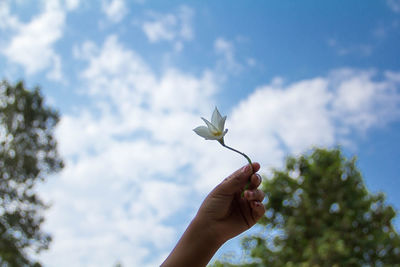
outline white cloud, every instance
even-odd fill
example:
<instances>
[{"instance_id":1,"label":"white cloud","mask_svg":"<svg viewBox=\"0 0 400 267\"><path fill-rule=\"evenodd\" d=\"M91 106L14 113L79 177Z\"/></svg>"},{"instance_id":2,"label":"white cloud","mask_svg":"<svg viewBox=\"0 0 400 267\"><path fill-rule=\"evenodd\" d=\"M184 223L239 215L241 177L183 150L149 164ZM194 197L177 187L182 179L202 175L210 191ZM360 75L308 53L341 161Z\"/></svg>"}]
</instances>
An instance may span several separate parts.
<instances>
[{"instance_id":1,"label":"white cloud","mask_svg":"<svg viewBox=\"0 0 400 267\"><path fill-rule=\"evenodd\" d=\"M103 0L102 5L102 10L106 15L109 20L116 23L122 21L125 16L127 15L128 11L125 0Z\"/></svg>"},{"instance_id":2,"label":"white cloud","mask_svg":"<svg viewBox=\"0 0 400 267\"><path fill-rule=\"evenodd\" d=\"M222 55L223 59L218 62L217 63L217 68L221 70L223 70L223 72L229 71L230 72L239 72L242 68L241 64L238 63L235 57L235 54L234 47L233 43L228 41L223 38L217 38L214 43L214 48L217 54L218 54Z\"/></svg>"},{"instance_id":3,"label":"white cloud","mask_svg":"<svg viewBox=\"0 0 400 267\"><path fill-rule=\"evenodd\" d=\"M3 1L1 2L0 3L0 29L9 29L14 30L19 28L20 26L21 28L21 24L17 17L12 15L10 11L9 1Z\"/></svg>"},{"instance_id":4,"label":"white cloud","mask_svg":"<svg viewBox=\"0 0 400 267\"><path fill-rule=\"evenodd\" d=\"M157 21L143 23L142 29L146 34L150 42L157 42L161 40L165 40L172 41L175 37L175 33L171 28L175 27L176 23L176 19L175 16L171 15L166 15Z\"/></svg>"},{"instance_id":5,"label":"white cloud","mask_svg":"<svg viewBox=\"0 0 400 267\"><path fill-rule=\"evenodd\" d=\"M300 153L314 146L331 146L336 144L349 145L360 134L364 135L371 127L379 127L400 118L400 95L398 89L400 85L400 73L386 72L380 80L376 78L376 73L372 71L360 71L349 69L334 70L328 77L318 77L287 84L280 78L274 79L270 84L256 88L254 92L234 107L227 120L226 127L230 130L224 139L226 143L246 153L254 161L260 162L262 166L261 172L268 173L270 168L280 166L285 155L289 153ZM231 170L246 161L240 156L224 151L214 143L209 145L214 147L207 154L215 153L221 156L217 161L221 168L210 168L213 158L199 157L193 166L199 178L196 183L196 188L201 191L208 191L215 181L213 177L222 177L228 174L222 170ZM222 157L230 161L221 161ZM204 169L209 169L205 174Z\"/></svg>"},{"instance_id":6,"label":"white cloud","mask_svg":"<svg viewBox=\"0 0 400 267\"><path fill-rule=\"evenodd\" d=\"M214 45L217 52L220 52L224 54L228 54L230 56L234 55L233 54L233 47L231 43L222 38L218 38L215 42L215 44Z\"/></svg>"},{"instance_id":7,"label":"white cloud","mask_svg":"<svg viewBox=\"0 0 400 267\"><path fill-rule=\"evenodd\" d=\"M3 47L1 53L5 55L9 61L23 66L28 74L33 74L46 69L50 69L48 76L49 78L59 80L61 79L61 58L54 50L53 46L62 36L65 23L65 13L60 6L59 1L49 1L45 3L44 11L40 14L34 17L31 21L26 24L19 22L17 18L9 15L8 11L4 11L8 17L5 22L0 23L4 27L8 26L16 31L16 33L5 47Z\"/></svg>"},{"instance_id":8,"label":"white cloud","mask_svg":"<svg viewBox=\"0 0 400 267\"><path fill-rule=\"evenodd\" d=\"M92 81L91 90L91 95L98 95L108 96L114 99L114 101L120 104L131 100L130 106L147 101L147 95L156 83L155 78L143 60L133 51L127 50L120 44L115 36L110 36L106 41L100 54L89 57L89 67L83 73L84 78ZM139 92L139 94L132 93L133 90Z\"/></svg>"},{"instance_id":9,"label":"white cloud","mask_svg":"<svg viewBox=\"0 0 400 267\"><path fill-rule=\"evenodd\" d=\"M238 72L242 67L235 48L235 42L222 38L215 39L214 50L220 57L214 70L206 69L195 75L180 69L167 67L157 75L140 54L124 46L113 34L100 46L89 40L73 48L74 57L87 63L87 67L81 71L83 83L80 91L92 101L78 107L77 113L64 114L57 130L60 151L65 159L66 167L61 174L48 181L41 189L43 194L53 205L46 215L44 230L52 233L54 237L50 250L40 255L46 266L110 266L118 261L127 266L157 266L169 252L206 193L235 169L247 162L242 157L223 148L216 142L202 140L191 131L202 122L200 116L209 117L220 94L221 73L228 71ZM280 165L286 153L303 151L313 145L330 145L351 140L355 134L389 122L400 117L399 98L400 72L386 72L379 76L375 72L344 69L331 72L327 77L316 77L287 84L279 77L268 84L257 87L246 99L222 112L228 115L226 142L262 164L262 172L267 172L270 167ZM16 32L1 52L12 62L23 66L29 74L45 71L50 79L62 79L62 59L53 47L61 39L65 27L67 11L75 10L82 4L80 0L48 0L42 12L27 22L22 22L10 12L7 2L0 2L0 28ZM150 42L170 42L176 51L182 50L186 42L195 39L192 23L194 12L191 8L182 6L176 12L166 14L150 13L147 20L140 24ZM127 14L126 0L102 1L103 11L112 22L121 22ZM352 51L339 46L332 38L330 45L345 54ZM257 63L255 59L248 58L242 63L251 66Z\"/></svg>"},{"instance_id":10,"label":"white cloud","mask_svg":"<svg viewBox=\"0 0 400 267\"><path fill-rule=\"evenodd\" d=\"M388 0L386 1L389 7L392 11L396 13L400 13L400 0Z\"/></svg>"},{"instance_id":11,"label":"white cloud","mask_svg":"<svg viewBox=\"0 0 400 267\"><path fill-rule=\"evenodd\" d=\"M256 61L254 58L248 58L247 57L246 62L248 65L248 66L252 67L256 65L257 62Z\"/></svg>"},{"instance_id":12,"label":"white cloud","mask_svg":"<svg viewBox=\"0 0 400 267\"><path fill-rule=\"evenodd\" d=\"M400 73L391 71L386 71L384 74L386 78L390 81L397 83L399 83L400 81Z\"/></svg>"},{"instance_id":13,"label":"white cloud","mask_svg":"<svg viewBox=\"0 0 400 267\"><path fill-rule=\"evenodd\" d=\"M88 85L87 92L94 100L103 103L91 109L87 107L78 115L64 115L57 131L61 154L65 157L67 166L56 183L46 185L45 192L55 205L48 215L49 219L46 226L55 236L55 246L43 256L44 261L50 265L78 265L84 263L89 266L109 266L119 260L125 264L131 265L150 266L160 264L161 256L149 261L153 254L164 255L173 245L180 231L165 223L186 208L193 210L192 198L199 196L189 184L193 182L192 171L180 173L181 169L191 165L201 152L201 145L192 145L198 140L191 130L200 113L210 108L213 96L217 90L212 74L206 71L199 77L192 76L175 69L169 69L159 77L155 75L139 55L123 46L115 36L110 36L100 48L88 42L76 48L76 56L88 61L88 67L82 74ZM70 254L74 256L62 256Z\"/></svg>"},{"instance_id":14,"label":"white cloud","mask_svg":"<svg viewBox=\"0 0 400 267\"><path fill-rule=\"evenodd\" d=\"M68 164L59 177L44 185L45 195L54 203L47 215L46 229L54 234L55 239L52 248L42 256L45 264L52 266L109 266L120 260L124 265L141 266L157 266L171 249L198 206L203 195L234 170L247 162L241 157L223 148L216 142L202 140L191 131L201 122L199 116L210 117L219 88L214 72L206 70L200 75L195 76L178 69L169 68L157 76L140 55L124 46L116 36L109 36L101 47L87 41L76 49L76 56L87 62L87 67L81 74L87 86L86 93L93 99L93 105L87 105L77 114L68 114L63 116L57 132L61 152ZM228 114L226 143L250 155L253 160L261 162L264 173L272 166L278 166L286 153L303 151L313 145L332 145L343 139L351 139L354 132L363 131L382 123L387 123L399 116L399 95L396 90L400 83L400 73L386 72L379 81L373 71L359 71L345 69L335 71L325 77L318 77L287 84L280 78L274 79L270 84L258 87L249 97L233 107ZM219 48L224 49L228 48L221 41Z\"/></svg>"},{"instance_id":15,"label":"white cloud","mask_svg":"<svg viewBox=\"0 0 400 267\"><path fill-rule=\"evenodd\" d=\"M400 85L397 74L387 74L383 80L375 80L375 73L371 71L359 71L348 69L343 69L332 72L329 76L300 81L292 84L274 83L270 85L260 87L234 110L231 118L231 122L236 131L231 133L233 140L242 147L249 147L255 149L251 152L260 157L266 154L271 145L263 144L264 140L268 140L275 145L280 143L279 149L286 148L287 152L295 153L300 152L315 145L322 145L329 146L345 139L352 139L357 132L362 133L374 126L383 125L399 118L400 104L400 96L397 89ZM240 138L246 134L249 138Z\"/></svg>"},{"instance_id":16,"label":"white cloud","mask_svg":"<svg viewBox=\"0 0 400 267\"><path fill-rule=\"evenodd\" d=\"M331 123L328 112L325 108L332 97L326 87L326 81L320 78L316 78L308 81L304 81L291 85L286 88L278 87L265 86L258 89L245 101L234 112L231 119L233 124L239 128L233 137L242 135L248 131L251 138L242 141L238 140L241 143L246 142L245 147L249 146L255 149L256 154L261 155L271 146L265 147L261 146L253 141L254 144L249 144L250 140L255 140L272 139L274 144L280 144L278 149L282 149L282 144L293 151L297 152L314 144L327 145L333 143L334 139L332 132L334 127ZM324 129L324 131L317 131L317 129Z\"/></svg>"},{"instance_id":17,"label":"white cloud","mask_svg":"<svg viewBox=\"0 0 400 267\"><path fill-rule=\"evenodd\" d=\"M330 78L337 89L333 106L335 113L335 117L341 121L344 128L350 127L360 131L364 131L374 126L381 125L396 119L399 114L399 96L397 89L399 83L396 79L395 75L391 76L389 75L383 80L374 81L375 71L357 71L345 69L339 71L333 72Z\"/></svg>"},{"instance_id":18,"label":"white cloud","mask_svg":"<svg viewBox=\"0 0 400 267\"><path fill-rule=\"evenodd\" d=\"M97 49L96 45L93 42L87 41L80 46L76 45L74 45L73 50L73 55L75 59L89 59L95 54L93 53L97 53Z\"/></svg>"},{"instance_id":19,"label":"white cloud","mask_svg":"<svg viewBox=\"0 0 400 267\"><path fill-rule=\"evenodd\" d=\"M142 23L141 22L141 27L144 32L151 43L156 43L162 41L167 41L175 43L175 48L178 50L182 49L183 44L181 43L184 41L189 41L193 39L194 35L192 27L192 18L195 12L190 8L186 6L181 6L176 14L159 14L153 12L148 15L152 18L151 19Z\"/></svg>"},{"instance_id":20,"label":"white cloud","mask_svg":"<svg viewBox=\"0 0 400 267\"><path fill-rule=\"evenodd\" d=\"M65 5L68 10L74 10L78 8L80 4L80 0L65 0Z\"/></svg>"},{"instance_id":21,"label":"white cloud","mask_svg":"<svg viewBox=\"0 0 400 267\"><path fill-rule=\"evenodd\" d=\"M345 56L351 54L361 56L369 56L373 53L374 49L374 45L370 44L355 43L353 44L344 44L338 41L337 39L333 38L329 38L327 41L328 46L329 46L334 49L337 54L341 56ZM377 36L377 32L373 32L373 36L374 34L376 38Z\"/></svg>"},{"instance_id":22,"label":"white cloud","mask_svg":"<svg viewBox=\"0 0 400 267\"><path fill-rule=\"evenodd\" d=\"M186 6L181 6L178 13L178 16L180 20L181 24L181 26L179 30L179 34L182 38L186 40L190 40L193 39L193 31L191 23L192 23L192 19L194 15L194 10Z\"/></svg>"}]
</instances>

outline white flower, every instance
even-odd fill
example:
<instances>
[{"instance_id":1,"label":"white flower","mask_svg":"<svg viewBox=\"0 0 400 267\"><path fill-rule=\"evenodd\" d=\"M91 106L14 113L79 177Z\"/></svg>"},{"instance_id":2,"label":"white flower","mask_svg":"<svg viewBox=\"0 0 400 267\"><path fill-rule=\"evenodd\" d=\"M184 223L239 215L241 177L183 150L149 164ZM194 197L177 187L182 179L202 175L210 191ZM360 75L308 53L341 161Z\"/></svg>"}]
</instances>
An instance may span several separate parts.
<instances>
[{"instance_id":1,"label":"white flower","mask_svg":"<svg viewBox=\"0 0 400 267\"><path fill-rule=\"evenodd\" d=\"M212 115L211 122L203 118L202 119L206 124L208 126L200 126L194 129L194 132L207 140L218 140L218 141L223 143L223 139L228 130L224 129L225 121L227 117L225 115L223 118L216 107Z\"/></svg>"},{"instance_id":2,"label":"white flower","mask_svg":"<svg viewBox=\"0 0 400 267\"><path fill-rule=\"evenodd\" d=\"M251 167L253 173L254 173L251 159L245 154L231 147L226 145L224 141L224 137L228 130L224 129L225 121L227 117L226 116L222 117L216 106L212 115L211 122L210 122L202 117L202 120L206 123L207 127L203 126L200 126L194 129L194 132L207 140L216 140L224 147L235 152L240 154L247 159L248 162ZM250 176L249 180L246 185L245 190L249 189L250 181ZM243 197L244 192L243 190L242 197Z\"/></svg>"}]
</instances>

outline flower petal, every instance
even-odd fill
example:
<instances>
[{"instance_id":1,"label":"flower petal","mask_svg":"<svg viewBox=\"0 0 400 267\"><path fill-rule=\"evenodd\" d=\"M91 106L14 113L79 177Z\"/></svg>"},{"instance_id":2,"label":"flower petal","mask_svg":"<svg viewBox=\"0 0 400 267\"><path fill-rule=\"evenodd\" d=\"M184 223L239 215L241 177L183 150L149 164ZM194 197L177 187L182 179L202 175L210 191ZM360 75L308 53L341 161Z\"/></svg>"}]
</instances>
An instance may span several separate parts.
<instances>
[{"instance_id":1,"label":"flower petal","mask_svg":"<svg viewBox=\"0 0 400 267\"><path fill-rule=\"evenodd\" d=\"M223 116L225 117L222 117L217 126L218 128L221 132L224 131L225 123L227 116Z\"/></svg>"},{"instance_id":2,"label":"flower petal","mask_svg":"<svg viewBox=\"0 0 400 267\"><path fill-rule=\"evenodd\" d=\"M205 122L208 128L211 133L218 133L219 131L219 129L207 120L202 117L201 119Z\"/></svg>"},{"instance_id":3,"label":"flower petal","mask_svg":"<svg viewBox=\"0 0 400 267\"><path fill-rule=\"evenodd\" d=\"M218 129L221 133L223 130L224 129L219 127L221 124L222 119L223 119L216 106L215 108L212 115L211 122L215 127L218 127Z\"/></svg>"},{"instance_id":4,"label":"flower petal","mask_svg":"<svg viewBox=\"0 0 400 267\"><path fill-rule=\"evenodd\" d=\"M214 135L212 135L212 134L207 127L203 126L200 126L192 130L195 132L195 133L204 138L207 140L216 140Z\"/></svg>"}]
</instances>

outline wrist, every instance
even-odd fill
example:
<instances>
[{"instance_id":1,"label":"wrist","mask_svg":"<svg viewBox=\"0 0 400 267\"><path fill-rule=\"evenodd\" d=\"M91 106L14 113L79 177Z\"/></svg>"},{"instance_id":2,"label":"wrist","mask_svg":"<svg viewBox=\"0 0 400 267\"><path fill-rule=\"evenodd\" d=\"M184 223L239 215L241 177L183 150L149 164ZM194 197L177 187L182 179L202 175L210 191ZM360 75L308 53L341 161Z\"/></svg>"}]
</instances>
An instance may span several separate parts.
<instances>
[{"instance_id":1,"label":"wrist","mask_svg":"<svg viewBox=\"0 0 400 267\"><path fill-rule=\"evenodd\" d=\"M191 231L199 241L216 250L224 244L226 240L223 239L218 232L218 230L213 227L216 224L209 221L198 216L196 216L192 221L188 228L188 231Z\"/></svg>"},{"instance_id":2,"label":"wrist","mask_svg":"<svg viewBox=\"0 0 400 267\"><path fill-rule=\"evenodd\" d=\"M217 237L209 227L210 224L196 216L192 221L179 241L177 245L166 260L161 266L164 267L184 267L188 266L195 267L202 267L206 266L213 256L223 243Z\"/></svg>"}]
</instances>

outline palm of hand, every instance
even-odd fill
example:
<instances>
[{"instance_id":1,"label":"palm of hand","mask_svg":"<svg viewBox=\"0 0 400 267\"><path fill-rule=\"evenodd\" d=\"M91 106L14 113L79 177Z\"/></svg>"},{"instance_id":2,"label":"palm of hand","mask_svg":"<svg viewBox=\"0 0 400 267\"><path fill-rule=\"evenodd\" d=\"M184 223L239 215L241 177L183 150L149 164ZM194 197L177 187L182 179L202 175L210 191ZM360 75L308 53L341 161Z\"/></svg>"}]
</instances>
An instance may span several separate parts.
<instances>
[{"instance_id":1,"label":"palm of hand","mask_svg":"<svg viewBox=\"0 0 400 267\"><path fill-rule=\"evenodd\" d=\"M255 224L263 215L265 211L262 201L264 197L264 193L257 188L261 182L260 176L256 174L251 174L251 171L247 172L243 170L238 170L219 185L208 195L199 210L198 218L201 218L206 226L218 240L225 241L245 231ZM244 196L241 196L245 185L250 180L249 190L246 190ZM255 171L259 170L259 165L255 163L254 167Z\"/></svg>"},{"instance_id":2,"label":"palm of hand","mask_svg":"<svg viewBox=\"0 0 400 267\"><path fill-rule=\"evenodd\" d=\"M233 195L220 195L222 194L211 195L205 200L208 202L204 211L209 221L210 219L210 225L214 226L216 234L221 236L222 239L227 240L243 232L248 229L256 223L252 211L249 201L243 197L241 197L241 193L238 192Z\"/></svg>"}]
</instances>

